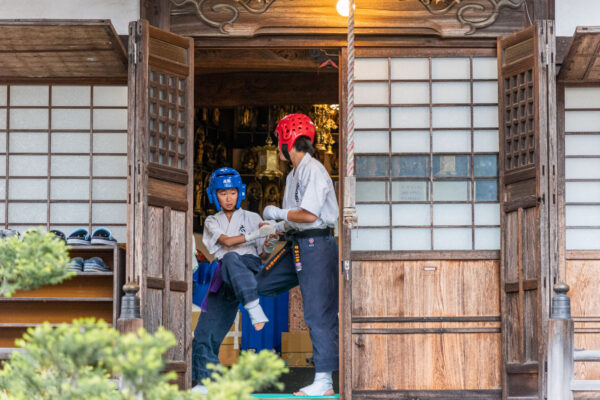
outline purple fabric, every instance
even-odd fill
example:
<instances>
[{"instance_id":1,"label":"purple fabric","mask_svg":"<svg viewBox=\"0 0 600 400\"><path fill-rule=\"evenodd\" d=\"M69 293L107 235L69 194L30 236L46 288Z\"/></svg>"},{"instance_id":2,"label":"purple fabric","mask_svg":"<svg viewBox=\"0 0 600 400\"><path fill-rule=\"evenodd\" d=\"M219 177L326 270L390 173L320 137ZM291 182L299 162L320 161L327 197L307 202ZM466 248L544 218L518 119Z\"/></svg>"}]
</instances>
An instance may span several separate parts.
<instances>
[{"instance_id":1,"label":"purple fabric","mask_svg":"<svg viewBox=\"0 0 600 400\"><path fill-rule=\"evenodd\" d=\"M208 291L201 305L201 310L206 313L207 309L207 299L209 294L218 292L223 283L223 279L221 271L222 262L219 262L212 276Z\"/></svg>"}]
</instances>

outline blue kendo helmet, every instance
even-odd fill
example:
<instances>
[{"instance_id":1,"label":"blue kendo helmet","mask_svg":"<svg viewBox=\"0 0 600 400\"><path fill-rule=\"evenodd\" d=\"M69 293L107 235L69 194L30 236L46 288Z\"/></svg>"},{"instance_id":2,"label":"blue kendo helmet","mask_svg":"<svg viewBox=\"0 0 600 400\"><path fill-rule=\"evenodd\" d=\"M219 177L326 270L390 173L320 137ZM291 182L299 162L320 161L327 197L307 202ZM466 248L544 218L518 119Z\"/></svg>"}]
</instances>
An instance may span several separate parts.
<instances>
[{"instance_id":1,"label":"blue kendo helmet","mask_svg":"<svg viewBox=\"0 0 600 400\"><path fill-rule=\"evenodd\" d=\"M240 208L242 200L244 200L246 196L246 185L242 183L242 180L240 175L235 169L227 167L216 169L210 176L207 191L209 203L216 205L217 212L218 211L222 210L217 197L217 190L222 189L226 189L237 188L238 192L238 197L236 205L236 209Z\"/></svg>"}]
</instances>

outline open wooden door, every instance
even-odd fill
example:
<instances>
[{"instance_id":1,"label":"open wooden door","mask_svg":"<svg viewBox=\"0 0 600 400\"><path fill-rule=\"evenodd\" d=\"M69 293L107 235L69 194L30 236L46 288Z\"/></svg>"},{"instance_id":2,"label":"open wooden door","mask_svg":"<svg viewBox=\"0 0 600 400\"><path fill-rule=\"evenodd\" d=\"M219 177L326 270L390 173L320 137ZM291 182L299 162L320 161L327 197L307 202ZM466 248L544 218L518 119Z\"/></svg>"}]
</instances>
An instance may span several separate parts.
<instances>
[{"instance_id":1,"label":"open wooden door","mask_svg":"<svg viewBox=\"0 0 600 400\"><path fill-rule=\"evenodd\" d=\"M541 398L545 392L546 331L550 302L551 287L558 263L557 257L556 152L554 45L553 22L540 20L534 26L498 41L499 89L500 151L502 238L502 270L501 277L503 340L503 399Z\"/></svg>"},{"instance_id":2,"label":"open wooden door","mask_svg":"<svg viewBox=\"0 0 600 400\"><path fill-rule=\"evenodd\" d=\"M191 349L192 343L191 320L192 292L192 226L193 158L193 40L149 26L148 21L142 20L129 24L129 100L128 155L128 215L127 270L128 279L138 281L140 288L141 312L145 328L153 333L161 324L176 335L177 344L167 352L167 369L177 371L179 387L189 387L191 383Z\"/></svg>"}]
</instances>

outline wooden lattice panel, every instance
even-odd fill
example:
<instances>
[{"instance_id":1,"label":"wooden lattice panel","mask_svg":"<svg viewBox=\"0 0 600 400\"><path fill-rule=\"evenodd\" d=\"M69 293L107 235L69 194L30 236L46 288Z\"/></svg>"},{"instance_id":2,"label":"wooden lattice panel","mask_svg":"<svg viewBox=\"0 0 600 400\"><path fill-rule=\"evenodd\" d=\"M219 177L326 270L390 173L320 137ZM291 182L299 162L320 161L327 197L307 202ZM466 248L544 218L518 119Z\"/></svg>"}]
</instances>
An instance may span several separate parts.
<instances>
[{"instance_id":1,"label":"wooden lattice panel","mask_svg":"<svg viewBox=\"0 0 600 400\"><path fill-rule=\"evenodd\" d=\"M149 161L175 168L186 169L186 123L185 98L186 84L185 79L151 68L149 75Z\"/></svg>"},{"instance_id":2,"label":"wooden lattice panel","mask_svg":"<svg viewBox=\"0 0 600 400\"><path fill-rule=\"evenodd\" d=\"M504 104L505 144L504 152L505 162L505 171L510 171L515 169L535 165L535 117L533 71L532 68L505 78Z\"/></svg>"}]
</instances>

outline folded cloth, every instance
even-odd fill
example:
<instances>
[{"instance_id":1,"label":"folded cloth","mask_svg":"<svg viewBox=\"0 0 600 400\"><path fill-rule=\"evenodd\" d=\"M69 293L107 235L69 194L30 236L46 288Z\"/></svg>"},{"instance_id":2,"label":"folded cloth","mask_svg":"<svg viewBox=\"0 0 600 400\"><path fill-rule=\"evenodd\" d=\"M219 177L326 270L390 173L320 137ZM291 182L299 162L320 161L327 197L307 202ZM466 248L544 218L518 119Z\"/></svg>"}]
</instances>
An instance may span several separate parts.
<instances>
[{"instance_id":1,"label":"folded cloth","mask_svg":"<svg viewBox=\"0 0 600 400\"><path fill-rule=\"evenodd\" d=\"M107 228L103 227L99 227L92 232L91 237L91 245L109 245L114 246L117 244L117 240L112 235L111 231Z\"/></svg>"},{"instance_id":2,"label":"folded cloth","mask_svg":"<svg viewBox=\"0 0 600 400\"><path fill-rule=\"evenodd\" d=\"M104 262L100 257L92 257L91 259L85 260L83 270L85 272L108 272L111 270L110 269Z\"/></svg>"},{"instance_id":3,"label":"folded cloth","mask_svg":"<svg viewBox=\"0 0 600 400\"><path fill-rule=\"evenodd\" d=\"M67 244L84 245L90 245L90 236L89 231L85 228L79 228L71 232L67 238Z\"/></svg>"},{"instance_id":4,"label":"folded cloth","mask_svg":"<svg viewBox=\"0 0 600 400\"><path fill-rule=\"evenodd\" d=\"M74 257L68 262L67 267L68 270L77 271L83 271L84 265L84 259L81 257Z\"/></svg>"}]
</instances>

